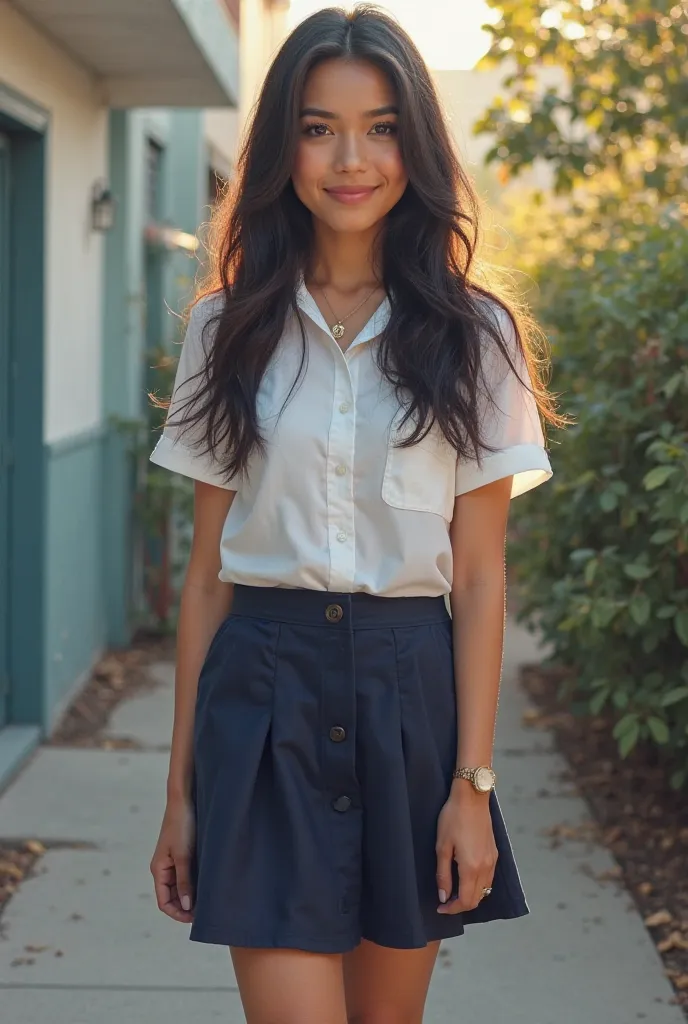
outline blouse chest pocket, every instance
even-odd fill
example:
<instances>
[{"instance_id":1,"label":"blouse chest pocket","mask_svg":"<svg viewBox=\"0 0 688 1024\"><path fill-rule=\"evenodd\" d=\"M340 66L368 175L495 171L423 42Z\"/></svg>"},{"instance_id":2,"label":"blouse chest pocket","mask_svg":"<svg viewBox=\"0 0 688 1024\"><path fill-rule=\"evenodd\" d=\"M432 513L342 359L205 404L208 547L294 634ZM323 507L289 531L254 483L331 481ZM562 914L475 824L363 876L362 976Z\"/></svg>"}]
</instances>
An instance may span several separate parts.
<instances>
[{"instance_id":1,"label":"blouse chest pocket","mask_svg":"<svg viewBox=\"0 0 688 1024\"><path fill-rule=\"evenodd\" d=\"M398 424L401 414L395 418L390 431L382 488L382 498L388 504L397 508L431 513L441 516L448 522L452 520L454 504L454 488L456 464L456 452L446 440L436 422L426 436L414 445L404 448L395 447L395 442L409 436L413 428L411 421L400 431Z\"/></svg>"}]
</instances>

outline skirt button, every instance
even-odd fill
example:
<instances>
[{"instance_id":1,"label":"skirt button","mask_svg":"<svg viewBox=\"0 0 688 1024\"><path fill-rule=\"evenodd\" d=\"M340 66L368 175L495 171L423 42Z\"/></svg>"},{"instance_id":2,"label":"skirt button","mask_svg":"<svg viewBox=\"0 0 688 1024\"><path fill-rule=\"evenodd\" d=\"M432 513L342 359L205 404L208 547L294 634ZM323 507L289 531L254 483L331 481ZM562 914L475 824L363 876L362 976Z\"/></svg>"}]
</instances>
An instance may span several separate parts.
<instances>
[{"instance_id":1,"label":"skirt button","mask_svg":"<svg viewBox=\"0 0 688 1024\"><path fill-rule=\"evenodd\" d=\"M340 726L332 726L329 731L329 735L330 739L334 742L340 742L344 740L346 736L346 731L344 727Z\"/></svg>"},{"instance_id":2,"label":"skirt button","mask_svg":"<svg viewBox=\"0 0 688 1024\"><path fill-rule=\"evenodd\" d=\"M334 809L340 812L344 812L350 808L351 802L351 798L345 795L341 795L333 801L332 805Z\"/></svg>"},{"instance_id":3,"label":"skirt button","mask_svg":"<svg viewBox=\"0 0 688 1024\"><path fill-rule=\"evenodd\" d=\"M343 610L341 606L337 604L331 604L326 607L325 612L326 619L331 622L337 622L341 620L343 616Z\"/></svg>"}]
</instances>

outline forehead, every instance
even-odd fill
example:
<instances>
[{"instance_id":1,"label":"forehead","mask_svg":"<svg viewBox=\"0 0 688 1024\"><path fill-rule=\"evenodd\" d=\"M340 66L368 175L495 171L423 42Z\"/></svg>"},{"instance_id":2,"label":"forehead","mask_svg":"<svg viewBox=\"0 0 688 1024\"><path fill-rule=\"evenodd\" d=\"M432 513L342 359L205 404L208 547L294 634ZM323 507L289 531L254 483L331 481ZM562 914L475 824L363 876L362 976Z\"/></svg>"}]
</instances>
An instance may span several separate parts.
<instances>
[{"instance_id":1,"label":"forehead","mask_svg":"<svg viewBox=\"0 0 688 1024\"><path fill-rule=\"evenodd\" d=\"M369 62L337 58L321 62L312 69L305 82L302 106L316 106L341 114L352 114L395 103L396 97L392 83L381 69Z\"/></svg>"}]
</instances>

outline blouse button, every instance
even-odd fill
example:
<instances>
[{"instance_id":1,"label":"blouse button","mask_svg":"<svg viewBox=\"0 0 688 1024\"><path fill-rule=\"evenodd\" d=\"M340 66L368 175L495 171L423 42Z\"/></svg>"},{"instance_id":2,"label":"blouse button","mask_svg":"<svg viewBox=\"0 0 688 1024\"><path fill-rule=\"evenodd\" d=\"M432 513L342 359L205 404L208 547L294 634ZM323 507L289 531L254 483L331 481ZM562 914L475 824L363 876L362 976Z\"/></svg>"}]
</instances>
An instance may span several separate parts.
<instances>
[{"instance_id":1,"label":"blouse button","mask_svg":"<svg viewBox=\"0 0 688 1024\"><path fill-rule=\"evenodd\" d=\"M339 407L339 411L342 413L345 413L349 411L349 404L345 402L342 402Z\"/></svg>"},{"instance_id":2,"label":"blouse button","mask_svg":"<svg viewBox=\"0 0 688 1024\"><path fill-rule=\"evenodd\" d=\"M347 471L346 467L343 465L337 465L335 469L335 471L336 475L341 476L345 475Z\"/></svg>"},{"instance_id":3,"label":"blouse button","mask_svg":"<svg viewBox=\"0 0 688 1024\"><path fill-rule=\"evenodd\" d=\"M340 542L344 542L347 538L347 534L343 531L339 531L337 534L337 540Z\"/></svg>"}]
</instances>

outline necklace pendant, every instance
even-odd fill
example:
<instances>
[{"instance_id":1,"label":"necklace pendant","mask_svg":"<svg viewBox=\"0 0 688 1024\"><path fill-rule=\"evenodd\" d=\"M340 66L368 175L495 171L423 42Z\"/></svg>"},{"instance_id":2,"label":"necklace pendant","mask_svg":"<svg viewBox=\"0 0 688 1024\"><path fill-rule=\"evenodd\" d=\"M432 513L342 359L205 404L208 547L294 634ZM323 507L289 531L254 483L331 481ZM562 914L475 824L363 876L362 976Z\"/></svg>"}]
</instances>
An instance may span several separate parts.
<instances>
[{"instance_id":1,"label":"necklace pendant","mask_svg":"<svg viewBox=\"0 0 688 1024\"><path fill-rule=\"evenodd\" d=\"M333 337L338 340L341 339L345 331L345 326L340 322L338 322L331 328Z\"/></svg>"}]
</instances>

